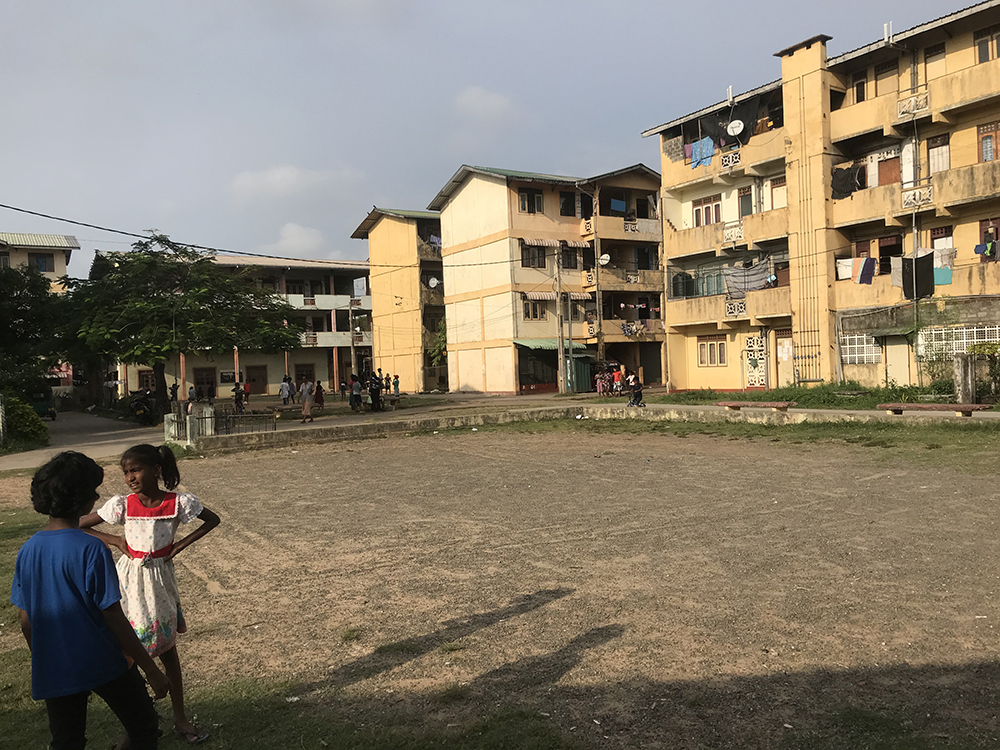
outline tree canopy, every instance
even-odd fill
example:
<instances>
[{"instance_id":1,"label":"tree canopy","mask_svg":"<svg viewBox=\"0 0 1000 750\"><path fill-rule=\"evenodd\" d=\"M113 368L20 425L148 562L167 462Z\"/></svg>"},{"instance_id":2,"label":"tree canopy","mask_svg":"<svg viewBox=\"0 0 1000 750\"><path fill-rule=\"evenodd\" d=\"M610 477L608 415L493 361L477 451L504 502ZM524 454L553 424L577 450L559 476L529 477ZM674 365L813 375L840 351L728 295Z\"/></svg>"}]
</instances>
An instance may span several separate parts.
<instances>
[{"instance_id":1,"label":"tree canopy","mask_svg":"<svg viewBox=\"0 0 1000 750\"><path fill-rule=\"evenodd\" d=\"M50 290L50 281L33 268L25 266L17 268L0 268L0 390L9 389L19 393L44 377L51 366L56 363L59 352L59 331L62 321L62 300Z\"/></svg>"},{"instance_id":2,"label":"tree canopy","mask_svg":"<svg viewBox=\"0 0 1000 750\"><path fill-rule=\"evenodd\" d=\"M134 243L132 252L97 254L87 280L69 280L72 304L77 316L77 336L94 352L114 356L126 363L152 365L155 374L158 400L164 408L167 399L164 369L166 361L179 354L231 354L235 346L241 350L272 352L298 347L300 327L291 306L272 289L260 286L251 267L236 269L219 266L210 255L173 242L162 234Z\"/></svg>"}]
</instances>

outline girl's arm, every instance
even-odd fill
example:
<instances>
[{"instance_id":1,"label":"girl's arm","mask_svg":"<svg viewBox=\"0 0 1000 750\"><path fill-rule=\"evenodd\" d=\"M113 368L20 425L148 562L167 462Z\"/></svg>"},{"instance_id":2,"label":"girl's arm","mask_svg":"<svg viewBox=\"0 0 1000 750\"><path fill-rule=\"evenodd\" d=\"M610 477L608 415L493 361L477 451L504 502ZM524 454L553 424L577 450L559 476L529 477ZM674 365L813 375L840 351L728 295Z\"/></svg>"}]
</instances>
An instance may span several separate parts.
<instances>
[{"instance_id":1,"label":"girl's arm","mask_svg":"<svg viewBox=\"0 0 1000 750\"><path fill-rule=\"evenodd\" d=\"M104 519L96 512L93 512L81 517L79 526L81 530L105 543L109 548L113 547L119 549L122 553L127 553L127 544L124 536L108 534L104 532L95 531L92 527L104 523Z\"/></svg>"},{"instance_id":2,"label":"girl's arm","mask_svg":"<svg viewBox=\"0 0 1000 750\"><path fill-rule=\"evenodd\" d=\"M201 526L193 532L174 544L172 550L167 559L171 559L188 546L203 537L220 524L220 517L204 505L198 517L202 522Z\"/></svg>"}]
</instances>

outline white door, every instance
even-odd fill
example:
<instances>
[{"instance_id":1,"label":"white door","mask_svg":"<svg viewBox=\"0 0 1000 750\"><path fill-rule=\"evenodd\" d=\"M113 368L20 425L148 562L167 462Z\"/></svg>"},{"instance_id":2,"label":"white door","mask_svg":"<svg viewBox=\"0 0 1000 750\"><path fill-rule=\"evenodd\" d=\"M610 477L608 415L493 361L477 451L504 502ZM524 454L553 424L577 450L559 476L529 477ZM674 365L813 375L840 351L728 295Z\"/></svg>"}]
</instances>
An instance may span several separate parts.
<instances>
[{"instance_id":1,"label":"white door","mask_svg":"<svg viewBox=\"0 0 1000 750\"><path fill-rule=\"evenodd\" d=\"M886 336L884 340L884 351L886 360L886 371L887 385L893 382L898 385L910 385L910 349L907 339L902 336Z\"/></svg>"}]
</instances>

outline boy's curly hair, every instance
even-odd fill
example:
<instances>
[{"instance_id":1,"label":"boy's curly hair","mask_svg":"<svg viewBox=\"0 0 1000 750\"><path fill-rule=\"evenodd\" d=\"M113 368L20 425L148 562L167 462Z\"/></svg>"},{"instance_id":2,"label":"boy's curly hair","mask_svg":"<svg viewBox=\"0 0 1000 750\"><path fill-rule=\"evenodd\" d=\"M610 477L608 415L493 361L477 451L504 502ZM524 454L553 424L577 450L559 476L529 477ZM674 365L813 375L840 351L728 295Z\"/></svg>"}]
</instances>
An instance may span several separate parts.
<instances>
[{"instance_id":1,"label":"boy's curly hair","mask_svg":"<svg viewBox=\"0 0 1000 750\"><path fill-rule=\"evenodd\" d=\"M79 452L67 451L58 454L36 472L31 482L31 496L33 507L37 512L57 518L75 518L81 516L86 509L93 504L96 498L96 491L103 481L105 471L94 460Z\"/></svg>"}]
</instances>

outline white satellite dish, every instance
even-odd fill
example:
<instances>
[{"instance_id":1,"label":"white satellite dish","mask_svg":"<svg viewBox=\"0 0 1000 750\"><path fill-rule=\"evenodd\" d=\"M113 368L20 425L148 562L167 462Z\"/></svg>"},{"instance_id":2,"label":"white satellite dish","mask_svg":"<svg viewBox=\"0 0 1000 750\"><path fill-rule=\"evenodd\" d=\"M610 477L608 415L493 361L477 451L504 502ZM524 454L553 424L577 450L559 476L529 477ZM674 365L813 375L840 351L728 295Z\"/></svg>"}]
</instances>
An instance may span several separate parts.
<instances>
[{"instance_id":1,"label":"white satellite dish","mask_svg":"<svg viewBox=\"0 0 1000 750\"><path fill-rule=\"evenodd\" d=\"M605 253L599 257L599 262L601 266L607 266L611 259L609 254Z\"/></svg>"},{"instance_id":2,"label":"white satellite dish","mask_svg":"<svg viewBox=\"0 0 1000 750\"><path fill-rule=\"evenodd\" d=\"M428 281L428 286L433 289L437 287L440 283L440 281L435 277L431 277Z\"/></svg>"},{"instance_id":3,"label":"white satellite dish","mask_svg":"<svg viewBox=\"0 0 1000 750\"><path fill-rule=\"evenodd\" d=\"M737 136L744 131L744 125L743 121L739 120L732 120L727 127L727 133L732 136Z\"/></svg>"}]
</instances>

